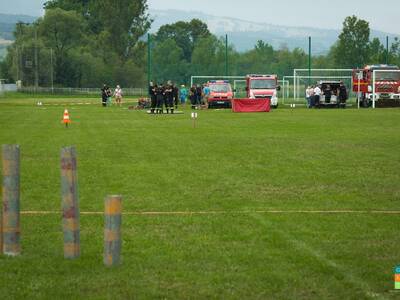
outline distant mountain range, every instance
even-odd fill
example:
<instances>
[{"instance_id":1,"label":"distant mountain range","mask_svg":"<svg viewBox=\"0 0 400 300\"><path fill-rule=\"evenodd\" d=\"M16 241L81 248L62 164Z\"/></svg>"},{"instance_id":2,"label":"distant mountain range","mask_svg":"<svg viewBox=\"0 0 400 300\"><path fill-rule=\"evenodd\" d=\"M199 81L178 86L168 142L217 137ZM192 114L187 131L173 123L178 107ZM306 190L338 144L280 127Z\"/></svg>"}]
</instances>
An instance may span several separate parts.
<instances>
[{"instance_id":1,"label":"distant mountain range","mask_svg":"<svg viewBox=\"0 0 400 300\"><path fill-rule=\"evenodd\" d=\"M328 52L330 48L337 40L341 30L329 29L322 29L307 27L294 27L247 21L235 18L214 16L195 11L191 12L176 10L150 10L150 15L154 20L151 30L153 32L157 31L160 26L179 21L188 21L194 18L198 18L207 24L210 31L218 36L224 36L228 34L229 42L235 45L237 51L245 51L253 48L258 40L262 40L270 44L275 48L287 47L291 49L298 47L308 51L308 36L312 36L313 54L324 54ZM388 36L393 39L396 35L386 33L381 31L371 30L371 38L378 37L383 43Z\"/></svg>"},{"instance_id":2,"label":"distant mountain range","mask_svg":"<svg viewBox=\"0 0 400 300\"><path fill-rule=\"evenodd\" d=\"M13 36L13 32L15 28L15 24L19 22L29 23L33 22L38 18L36 17L24 15L18 15L0 14L0 38L2 38L6 40L13 40L14 38Z\"/></svg>"},{"instance_id":3,"label":"distant mountain range","mask_svg":"<svg viewBox=\"0 0 400 300\"><path fill-rule=\"evenodd\" d=\"M313 54L324 54L328 52L330 48L337 40L340 30L332 29L322 29L307 27L297 27L276 25L242 20L234 18L213 16L200 12L194 11L190 12L178 10L150 10L150 15L154 20L151 28L151 32L155 32L163 25L177 22L178 21L189 21L194 18L198 18L207 24L211 32L218 36L223 36L228 33L229 42L234 45L238 51L245 51L253 48L258 40L262 40L270 44L276 49L284 47L291 49L298 47L308 51L308 36L312 36ZM15 24L20 21L28 23L35 21L37 17L22 15L16 15L0 14L0 56L5 53L5 45L9 44L13 37L13 32L15 28ZM394 38L396 35L386 33L381 31L371 30L371 38L378 37L383 43L386 37Z\"/></svg>"}]
</instances>

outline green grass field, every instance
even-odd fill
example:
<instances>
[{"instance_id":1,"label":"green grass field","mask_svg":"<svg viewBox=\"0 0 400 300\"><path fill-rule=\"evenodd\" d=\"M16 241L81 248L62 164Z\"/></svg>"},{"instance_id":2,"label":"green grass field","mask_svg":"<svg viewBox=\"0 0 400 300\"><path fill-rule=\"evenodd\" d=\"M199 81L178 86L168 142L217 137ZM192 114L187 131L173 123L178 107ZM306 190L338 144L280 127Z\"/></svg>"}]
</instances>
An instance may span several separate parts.
<instances>
[{"instance_id":1,"label":"green grass field","mask_svg":"<svg viewBox=\"0 0 400 300\"><path fill-rule=\"evenodd\" d=\"M61 214L22 214L21 219L22 256L14 258L0 257L0 299L205 299L399 299L400 293L394 290L393 268L400 263L399 247L400 189L400 109L329 110L279 109L267 114L234 114L229 111L200 111L197 126L193 129L189 109L182 115L153 116L119 107L101 108L98 99L42 98L43 106L35 106L40 97L15 96L0 98L0 144L19 144L21 148L21 207L23 211L59 211L61 206L59 157L61 147L75 144L78 154L79 199L81 212L103 212L104 197L109 194L123 194L123 215L122 265L111 269L103 266L103 215L81 215L81 258L74 261L63 260ZM68 107L73 124L67 130L61 123L64 104L72 102ZM87 101L98 105L77 105Z\"/></svg>"}]
</instances>

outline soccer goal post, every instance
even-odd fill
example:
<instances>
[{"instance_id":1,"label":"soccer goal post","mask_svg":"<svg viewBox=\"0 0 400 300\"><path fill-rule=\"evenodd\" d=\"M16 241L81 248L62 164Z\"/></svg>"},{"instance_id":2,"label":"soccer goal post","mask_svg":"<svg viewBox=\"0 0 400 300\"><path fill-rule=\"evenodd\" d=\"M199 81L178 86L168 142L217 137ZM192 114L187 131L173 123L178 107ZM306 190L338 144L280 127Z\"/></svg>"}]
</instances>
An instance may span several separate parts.
<instances>
[{"instance_id":1,"label":"soccer goal post","mask_svg":"<svg viewBox=\"0 0 400 300\"><path fill-rule=\"evenodd\" d=\"M398 84L400 81L400 70L373 70L372 79L372 107L376 109L376 101L380 99L383 95L390 99L400 99L400 87Z\"/></svg>"},{"instance_id":2,"label":"soccer goal post","mask_svg":"<svg viewBox=\"0 0 400 300\"><path fill-rule=\"evenodd\" d=\"M353 69L293 69L293 98L295 101L299 98L304 98L300 90L300 86L304 85L309 85L316 82L320 80L340 80L347 81L347 78L351 80ZM346 84L349 91L351 90L351 84Z\"/></svg>"}]
</instances>

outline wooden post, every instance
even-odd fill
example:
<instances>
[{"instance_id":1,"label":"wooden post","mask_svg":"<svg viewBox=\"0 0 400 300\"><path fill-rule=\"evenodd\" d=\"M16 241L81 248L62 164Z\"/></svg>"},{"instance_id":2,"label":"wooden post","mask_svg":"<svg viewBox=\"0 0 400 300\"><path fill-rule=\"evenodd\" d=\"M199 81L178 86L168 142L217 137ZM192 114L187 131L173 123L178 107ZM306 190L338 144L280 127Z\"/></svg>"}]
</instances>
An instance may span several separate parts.
<instances>
[{"instance_id":1,"label":"wooden post","mask_svg":"<svg viewBox=\"0 0 400 300\"><path fill-rule=\"evenodd\" d=\"M114 266L120 264L121 242L121 222L122 200L122 196L107 196L105 200L105 216L104 239L104 264L107 266Z\"/></svg>"},{"instance_id":2,"label":"wooden post","mask_svg":"<svg viewBox=\"0 0 400 300\"><path fill-rule=\"evenodd\" d=\"M20 246L20 150L18 145L3 145L2 166L3 164L3 189L2 193L3 198L2 221L2 249L5 255L14 256L19 255L21 251Z\"/></svg>"},{"instance_id":3,"label":"wooden post","mask_svg":"<svg viewBox=\"0 0 400 300\"><path fill-rule=\"evenodd\" d=\"M77 166L76 151L74 147L66 147L61 150L61 182L62 204L62 212L63 220L62 218L64 241L64 258L73 259L80 256L80 240L79 217L78 189L77 176Z\"/></svg>"}]
</instances>

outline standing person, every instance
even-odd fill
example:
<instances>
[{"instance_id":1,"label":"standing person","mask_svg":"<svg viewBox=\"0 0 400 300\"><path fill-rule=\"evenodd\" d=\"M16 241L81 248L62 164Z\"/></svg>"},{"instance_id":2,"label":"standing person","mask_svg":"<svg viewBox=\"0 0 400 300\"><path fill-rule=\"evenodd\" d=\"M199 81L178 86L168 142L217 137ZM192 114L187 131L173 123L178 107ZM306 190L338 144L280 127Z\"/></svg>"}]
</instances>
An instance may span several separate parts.
<instances>
[{"instance_id":1,"label":"standing person","mask_svg":"<svg viewBox=\"0 0 400 300\"><path fill-rule=\"evenodd\" d=\"M111 106L112 102L112 92L110 87L107 87L106 94L107 92L107 106Z\"/></svg>"},{"instance_id":2,"label":"standing person","mask_svg":"<svg viewBox=\"0 0 400 300\"><path fill-rule=\"evenodd\" d=\"M114 95L117 106L121 106L122 102L122 97L123 93L121 87L118 85L117 84L115 91L114 90Z\"/></svg>"},{"instance_id":3,"label":"standing person","mask_svg":"<svg viewBox=\"0 0 400 300\"><path fill-rule=\"evenodd\" d=\"M189 96L191 103L191 107L192 109L196 109L197 95L197 88L195 84L190 88L190 92Z\"/></svg>"},{"instance_id":4,"label":"standing person","mask_svg":"<svg viewBox=\"0 0 400 300\"><path fill-rule=\"evenodd\" d=\"M203 94L205 103L208 105L208 100L210 93L210 89L208 85L209 84L204 84L203 87Z\"/></svg>"},{"instance_id":5,"label":"standing person","mask_svg":"<svg viewBox=\"0 0 400 300\"><path fill-rule=\"evenodd\" d=\"M305 97L306 95L307 107L310 108L311 106L311 86L308 86L306 90Z\"/></svg>"},{"instance_id":6,"label":"standing person","mask_svg":"<svg viewBox=\"0 0 400 300\"><path fill-rule=\"evenodd\" d=\"M330 85L327 85L326 89L324 90L325 102L326 103L330 103L332 94L332 91Z\"/></svg>"},{"instance_id":7,"label":"standing person","mask_svg":"<svg viewBox=\"0 0 400 300\"><path fill-rule=\"evenodd\" d=\"M317 86L314 89L314 105L318 107L320 106L320 97L322 93L321 89L319 85L315 85Z\"/></svg>"},{"instance_id":8,"label":"standing person","mask_svg":"<svg viewBox=\"0 0 400 300\"><path fill-rule=\"evenodd\" d=\"M310 104L309 108L313 108L315 105L315 97L314 90L315 86L311 85L309 90L310 98Z\"/></svg>"},{"instance_id":9,"label":"standing person","mask_svg":"<svg viewBox=\"0 0 400 300\"><path fill-rule=\"evenodd\" d=\"M179 89L176 84L173 84L173 94L175 109L179 108L178 107L179 101Z\"/></svg>"},{"instance_id":10,"label":"standing person","mask_svg":"<svg viewBox=\"0 0 400 300\"><path fill-rule=\"evenodd\" d=\"M108 106L107 105L107 92L108 88L106 84L103 84L103 87L101 89L102 105L104 107Z\"/></svg>"},{"instance_id":11,"label":"standing person","mask_svg":"<svg viewBox=\"0 0 400 300\"><path fill-rule=\"evenodd\" d=\"M181 104L184 104L186 101L188 91L187 90L185 86L186 85L181 85L180 91L179 92L179 96Z\"/></svg>"},{"instance_id":12,"label":"standing person","mask_svg":"<svg viewBox=\"0 0 400 300\"><path fill-rule=\"evenodd\" d=\"M340 81L339 92L339 96L340 106L343 108L347 107L346 106L346 100L348 99L348 95L346 87L343 83L344 82Z\"/></svg>"},{"instance_id":13,"label":"standing person","mask_svg":"<svg viewBox=\"0 0 400 300\"><path fill-rule=\"evenodd\" d=\"M163 88L162 84L159 84L156 90L156 97L157 101L156 108L156 112L157 114L161 114L163 113L164 99L165 95L164 90L164 86Z\"/></svg>"},{"instance_id":14,"label":"standing person","mask_svg":"<svg viewBox=\"0 0 400 300\"><path fill-rule=\"evenodd\" d=\"M196 89L196 105L198 106L202 104L202 102L203 90L201 85L198 85Z\"/></svg>"},{"instance_id":15,"label":"standing person","mask_svg":"<svg viewBox=\"0 0 400 300\"><path fill-rule=\"evenodd\" d=\"M165 90L165 103L167 115L168 114L170 110L173 115L174 111L174 88L171 82L172 81L168 81Z\"/></svg>"},{"instance_id":16,"label":"standing person","mask_svg":"<svg viewBox=\"0 0 400 300\"><path fill-rule=\"evenodd\" d=\"M153 82L150 82L149 85L148 93L150 97L151 102L150 107L151 111L150 109L151 114L154 114L155 111L157 106L157 100L156 95L157 85L154 85Z\"/></svg>"}]
</instances>

